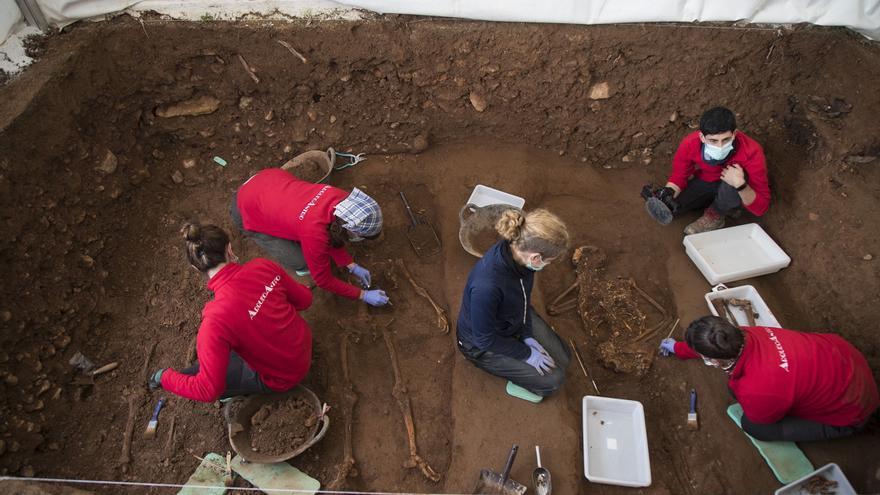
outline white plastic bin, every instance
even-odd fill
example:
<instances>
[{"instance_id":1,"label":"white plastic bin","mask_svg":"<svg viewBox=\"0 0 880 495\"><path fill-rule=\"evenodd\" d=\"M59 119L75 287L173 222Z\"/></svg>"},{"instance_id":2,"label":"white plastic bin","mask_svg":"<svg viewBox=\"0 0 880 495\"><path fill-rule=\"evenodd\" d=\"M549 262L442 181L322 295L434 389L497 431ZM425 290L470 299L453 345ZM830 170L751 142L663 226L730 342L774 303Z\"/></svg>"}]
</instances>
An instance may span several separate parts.
<instances>
[{"instance_id":1,"label":"white plastic bin","mask_svg":"<svg viewBox=\"0 0 880 495\"><path fill-rule=\"evenodd\" d=\"M478 207L481 207L493 204L508 204L521 209L523 208L525 201L523 198L486 186L478 184L475 187L470 197L466 203L473 204Z\"/></svg>"},{"instance_id":2,"label":"white plastic bin","mask_svg":"<svg viewBox=\"0 0 880 495\"><path fill-rule=\"evenodd\" d=\"M810 492L802 488L808 480L817 475L839 483L833 492L836 495L857 495L855 491L839 467L836 463L830 463L801 478L778 489L773 493L776 495L808 495Z\"/></svg>"},{"instance_id":3,"label":"white plastic bin","mask_svg":"<svg viewBox=\"0 0 880 495\"><path fill-rule=\"evenodd\" d=\"M758 224L752 223L718 230L685 236L683 242L687 253L706 279L713 285L735 281L776 272L790 265L791 259L780 247Z\"/></svg>"},{"instance_id":4,"label":"white plastic bin","mask_svg":"<svg viewBox=\"0 0 880 495\"><path fill-rule=\"evenodd\" d=\"M753 310L758 313L758 317L754 320L757 326L761 326L777 328L781 328L781 326L765 302L754 287L750 285L746 285L730 288L720 284L712 288L712 292L706 293L705 298L710 310L713 315L725 318L725 315L719 315L716 311L711 301L715 299L727 299L732 298L747 299L752 302ZM740 326L747 326L749 322L748 318L743 309L729 304L732 314Z\"/></svg>"},{"instance_id":5,"label":"white plastic bin","mask_svg":"<svg viewBox=\"0 0 880 495\"><path fill-rule=\"evenodd\" d=\"M643 406L640 402L627 400L588 395L582 398L584 465L585 476L590 482L635 487L646 487L651 485L651 471Z\"/></svg>"}]
</instances>

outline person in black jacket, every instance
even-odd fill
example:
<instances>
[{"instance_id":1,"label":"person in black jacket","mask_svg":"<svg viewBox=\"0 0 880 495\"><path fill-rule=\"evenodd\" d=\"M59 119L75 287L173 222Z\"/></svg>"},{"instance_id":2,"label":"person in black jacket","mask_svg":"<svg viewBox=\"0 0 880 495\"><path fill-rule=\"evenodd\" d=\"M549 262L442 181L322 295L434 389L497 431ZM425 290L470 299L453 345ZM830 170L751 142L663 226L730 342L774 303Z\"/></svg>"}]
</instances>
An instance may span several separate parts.
<instances>
[{"instance_id":1,"label":"person in black jacket","mask_svg":"<svg viewBox=\"0 0 880 495\"><path fill-rule=\"evenodd\" d=\"M535 273L566 252L569 242L569 235L564 223L555 215L541 208L525 214L516 208L505 212L496 224L496 229L503 239L490 248L470 272L464 292L457 324L457 334L459 349L470 362L489 373L509 380L507 391L512 395L535 402L556 392L564 382L571 351L559 337L529 304Z\"/></svg>"}]
</instances>

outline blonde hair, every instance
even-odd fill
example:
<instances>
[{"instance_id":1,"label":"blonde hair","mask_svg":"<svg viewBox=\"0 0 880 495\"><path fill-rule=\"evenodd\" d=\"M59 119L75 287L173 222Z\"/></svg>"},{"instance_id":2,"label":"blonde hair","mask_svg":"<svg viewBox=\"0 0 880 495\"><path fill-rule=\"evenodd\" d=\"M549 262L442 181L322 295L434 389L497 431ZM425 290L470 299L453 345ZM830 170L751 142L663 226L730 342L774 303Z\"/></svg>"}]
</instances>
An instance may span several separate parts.
<instances>
[{"instance_id":1,"label":"blonde hair","mask_svg":"<svg viewBox=\"0 0 880 495\"><path fill-rule=\"evenodd\" d=\"M511 209L504 212L496 224L496 231L514 247L519 251L533 252L538 253L545 259L554 258L566 251L569 245L570 237L565 225L559 217L544 209L537 209L527 213L517 209Z\"/></svg>"}]
</instances>

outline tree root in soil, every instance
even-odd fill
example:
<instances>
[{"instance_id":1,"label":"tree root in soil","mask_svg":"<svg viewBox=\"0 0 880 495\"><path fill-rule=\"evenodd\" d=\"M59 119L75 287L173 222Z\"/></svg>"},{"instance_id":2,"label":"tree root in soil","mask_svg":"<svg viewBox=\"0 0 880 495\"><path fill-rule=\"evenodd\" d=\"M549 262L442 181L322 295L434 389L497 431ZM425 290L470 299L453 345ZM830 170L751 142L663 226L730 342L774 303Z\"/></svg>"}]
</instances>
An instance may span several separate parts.
<instances>
[{"instance_id":1,"label":"tree root in soil","mask_svg":"<svg viewBox=\"0 0 880 495\"><path fill-rule=\"evenodd\" d=\"M424 476L432 482L440 481L440 475L418 454L415 433L414 422L410 399L403 381L400 369L398 356L392 335L386 326L382 333L391 359L394 376L393 396L397 402L404 418L409 446L410 456L403 466L410 469L418 467Z\"/></svg>"},{"instance_id":2,"label":"tree root in soil","mask_svg":"<svg viewBox=\"0 0 880 495\"><path fill-rule=\"evenodd\" d=\"M237 55L239 60L245 71L256 84L260 83L259 77L255 74L255 70L249 65L242 55Z\"/></svg>"},{"instance_id":3,"label":"tree root in soil","mask_svg":"<svg viewBox=\"0 0 880 495\"><path fill-rule=\"evenodd\" d=\"M339 490L343 488L347 479L358 475L356 461L353 456L353 420L354 408L358 400L351 378L348 354L349 345L350 341L357 342L357 335L354 331L343 334L340 344L340 352L344 383L343 385L344 431L343 460L336 468L336 476L327 486L328 490ZM337 322L339 326L344 328L341 322Z\"/></svg>"},{"instance_id":4,"label":"tree root in soil","mask_svg":"<svg viewBox=\"0 0 880 495\"><path fill-rule=\"evenodd\" d=\"M445 310L438 305L426 290L416 282L402 259L397 259L396 263L418 295L428 300L437 315L437 325L443 334L448 334L450 329L449 321Z\"/></svg>"}]
</instances>

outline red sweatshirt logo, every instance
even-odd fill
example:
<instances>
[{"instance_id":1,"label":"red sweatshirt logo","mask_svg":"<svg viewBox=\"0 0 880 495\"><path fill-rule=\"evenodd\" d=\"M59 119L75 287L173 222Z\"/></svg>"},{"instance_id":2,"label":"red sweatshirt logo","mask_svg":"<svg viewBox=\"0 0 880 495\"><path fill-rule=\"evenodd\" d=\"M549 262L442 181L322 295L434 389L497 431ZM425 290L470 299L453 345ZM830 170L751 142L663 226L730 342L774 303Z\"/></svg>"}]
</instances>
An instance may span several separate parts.
<instances>
[{"instance_id":1,"label":"red sweatshirt logo","mask_svg":"<svg viewBox=\"0 0 880 495\"><path fill-rule=\"evenodd\" d=\"M316 206L317 202L321 197L331 186L327 185L322 188L312 199L309 203L307 203L301 212L299 216L298 215L299 220L303 220L311 207Z\"/></svg>"},{"instance_id":2,"label":"red sweatshirt logo","mask_svg":"<svg viewBox=\"0 0 880 495\"><path fill-rule=\"evenodd\" d=\"M280 280L280 275L277 275L268 285L264 286L265 290L264 292L256 303L253 309L249 310L248 313L251 320L255 318L259 312L261 307L268 296L275 287Z\"/></svg>"},{"instance_id":3,"label":"red sweatshirt logo","mask_svg":"<svg viewBox=\"0 0 880 495\"><path fill-rule=\"evenodd\" d=\"M770 339L774 344L779 354L780 360L779 367L783 369L787 372L789 372L789 363L785 351L777 337L773 331L765 327L764 329L768 334Z\"/></svg>"}]
</instances>

